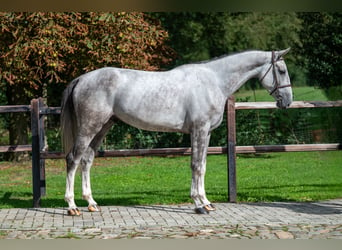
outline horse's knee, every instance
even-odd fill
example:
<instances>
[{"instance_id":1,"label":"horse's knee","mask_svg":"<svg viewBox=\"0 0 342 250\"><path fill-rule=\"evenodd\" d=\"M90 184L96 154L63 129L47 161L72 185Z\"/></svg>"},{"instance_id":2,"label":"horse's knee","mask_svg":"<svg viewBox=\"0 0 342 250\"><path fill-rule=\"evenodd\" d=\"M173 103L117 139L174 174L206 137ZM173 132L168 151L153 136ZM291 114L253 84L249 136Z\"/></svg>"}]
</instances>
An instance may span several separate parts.
<instances>
[{"instance_id":1,"label":"horse's knee","mask_svg":"<svg viewBox=\"0 0 342 250\"><path fill-rule=\"evenodd\" d=\"M206 168L204 164L191 164L191 168L193 175L198 176L203 176L206 172Z\"/></svg>"}]
</instances>

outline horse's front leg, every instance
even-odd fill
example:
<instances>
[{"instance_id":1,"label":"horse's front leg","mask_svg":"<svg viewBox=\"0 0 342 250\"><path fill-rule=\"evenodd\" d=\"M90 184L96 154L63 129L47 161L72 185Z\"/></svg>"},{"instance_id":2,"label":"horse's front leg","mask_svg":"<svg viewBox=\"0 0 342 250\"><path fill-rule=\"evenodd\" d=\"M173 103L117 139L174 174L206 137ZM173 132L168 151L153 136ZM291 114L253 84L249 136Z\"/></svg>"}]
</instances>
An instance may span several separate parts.
<instances>
[{"instance_id":1,"label":"horse's front leg","mask_svg":"<svg viewBox=\"0 0 342 250\"><path fill-rule=\"evenodd\" d=\"M210 138L209 125L208 128L202 128L194 130L191 135L192 151L191 167L192 171L191 197L194 201L195 205L195 212L201 214L206 214L215 209L214 207L206 197L204 180L205 182L206 163L207 151L209 143Z\"/></svg>"}]
</instances>

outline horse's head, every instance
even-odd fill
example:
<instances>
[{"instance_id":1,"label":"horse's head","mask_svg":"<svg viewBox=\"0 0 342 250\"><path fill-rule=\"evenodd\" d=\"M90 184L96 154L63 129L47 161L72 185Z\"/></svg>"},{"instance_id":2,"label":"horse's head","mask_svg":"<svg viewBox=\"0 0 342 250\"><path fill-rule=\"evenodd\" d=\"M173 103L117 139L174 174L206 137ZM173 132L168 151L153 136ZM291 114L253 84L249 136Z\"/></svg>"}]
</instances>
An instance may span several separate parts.
<instances>
[{"instance_id":1,"label":"horse's head","mask_svg":"<svg viewBox=\"0 0 342 250\"><path fill-rule=\"evenodd\" d=\"M287 108L292 102L292 96L293 98L291 84L286 65L282 57L291 49L289 47L288 49L279 51L272 51L272 55L270 63L265 64L261 71L259 79L261 83L269 92L275 99L277 103L277 107L282 108Z\"/></svg>"}]
</instances>

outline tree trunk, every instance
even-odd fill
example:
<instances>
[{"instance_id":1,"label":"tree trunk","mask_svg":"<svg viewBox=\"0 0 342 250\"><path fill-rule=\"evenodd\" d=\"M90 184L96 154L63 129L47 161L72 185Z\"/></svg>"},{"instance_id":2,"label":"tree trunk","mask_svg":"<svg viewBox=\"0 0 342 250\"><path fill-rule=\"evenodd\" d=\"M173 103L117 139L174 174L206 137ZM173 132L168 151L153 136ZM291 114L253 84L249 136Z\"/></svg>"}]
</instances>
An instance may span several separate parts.
<instances>
[{"instance_id":1,"label":"tree trunk","mask_svg":"<svg viewBox=\"0 0 342 250\"><path fill-rule=\"evenodd\" d=\"M28 136L29 118L29 114L25 113L10 113L9 116L8 128L9 132L9 145L24 145L28 144ZM6 93L8 105L25 105L30 104L26 97L24 89L20 84L8 84L7 87ZM6 153L4 159L10 161L14 161L12 160L18 161L27 158L28 154L25 152L11 153Z\"/></svg>"}]
</instances>

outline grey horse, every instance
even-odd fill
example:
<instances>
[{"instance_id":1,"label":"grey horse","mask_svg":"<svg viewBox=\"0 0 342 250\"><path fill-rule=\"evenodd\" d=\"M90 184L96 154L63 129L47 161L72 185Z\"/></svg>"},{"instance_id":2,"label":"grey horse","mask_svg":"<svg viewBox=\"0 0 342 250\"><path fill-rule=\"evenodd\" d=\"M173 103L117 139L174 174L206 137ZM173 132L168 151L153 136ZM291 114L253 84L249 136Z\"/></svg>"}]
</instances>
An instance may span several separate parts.
<instances>
[{"instance_id":1,"label":"grey horse","mask_svg":"<svg viewBox=\"0 0 342 250\"><path fill-rule=\"evenodd\" d=\"M90 180L90 169L97 149L108 131L116 120L120 120L132 126L149 131L178 132L191 134L191 144L192 152L191 163L192 177L190 194L195 204L195 213L205 214L215 209L206 196L204 182L206 167L206 157L211 131L219 126L222 121L226 100L247 81L252 78L258 78L266 90L274 97L279 108L286 108L292 103L292 90L288 73L283 57L290 49L278 51L248 51L224 56L207 61L183 65L168 71L156 72L108 67L98 69L84 74L73 80L64 91L62 100L61 125L63 146L66 155L67 171L65 200L68 204L68 215L81 215L74 201L74 179L77 167L81 164L82 176L82 196L88 203L88 210L92 212L101 210L92 196Z\"/></svg>"}]
</instances>

